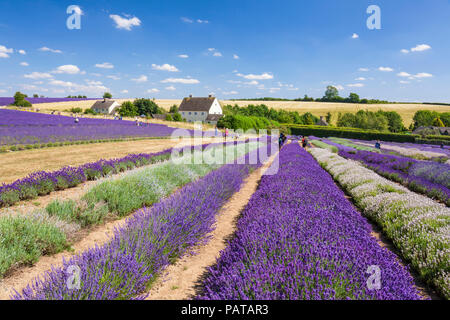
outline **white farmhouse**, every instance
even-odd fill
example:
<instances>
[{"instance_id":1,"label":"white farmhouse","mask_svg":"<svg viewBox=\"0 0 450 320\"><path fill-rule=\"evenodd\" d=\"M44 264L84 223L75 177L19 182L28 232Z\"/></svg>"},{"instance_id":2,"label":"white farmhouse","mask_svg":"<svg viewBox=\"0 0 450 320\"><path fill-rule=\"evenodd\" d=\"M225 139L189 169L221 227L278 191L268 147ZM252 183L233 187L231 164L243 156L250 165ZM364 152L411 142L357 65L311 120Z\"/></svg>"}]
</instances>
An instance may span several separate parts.
<instances>
[{"instance_id":1,"label":"white farmhouse","mask_svg":"<svg viewBox=\"0 0 450 320\"><path fill-rule=\"evenodd\" d=\"M192 97L192 94L189 98L184 98L179 108L179 113L181 114L182 118L189 122L193 122L198 121L206 122L214 125L223 115L222 108L217 98L210 95L209 97Z\"/></svg>"},{"instance_id":2,"label":"white farmhouse","mask_svg":"<svg viewBox=\"0 0 450 320\"><path fill-rule=\"evenodd\" d=\"M120 106L120 105L117 101L108 99L104 99L103 101L96 101L94 105L91 108L93 111L99 114L104 114L111 115L115 113Z\"/></svg>"}]
</instances>

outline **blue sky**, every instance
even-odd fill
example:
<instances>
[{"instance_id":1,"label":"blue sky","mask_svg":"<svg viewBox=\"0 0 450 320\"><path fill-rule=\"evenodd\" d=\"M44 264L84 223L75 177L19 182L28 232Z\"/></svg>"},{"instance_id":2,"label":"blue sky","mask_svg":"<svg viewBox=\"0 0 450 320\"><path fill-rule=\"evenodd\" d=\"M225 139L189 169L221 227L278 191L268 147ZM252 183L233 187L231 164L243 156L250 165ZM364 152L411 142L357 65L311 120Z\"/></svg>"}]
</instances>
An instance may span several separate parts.
<instances>
[{"instance_id":1,"label":"blue sky","mask_svg":"<svg viewBox=\"0 0 450 320\"><path fill-rule=\"evenodd\" d=\"M10 96L19 90L28 94L38 93L50 97L59 97L76 94L98 97L105 91L111 91L114 97L136 97L181 98L188 95L203 96L212 93L222 99L263 97L267 96L291 98L301 97L305 94L321 98L327 85L336 85L343 97L354 91L362 97L407 101L450 102L450 0L413 0L365 1L361 0L269 1L225 0L165 1L118 1L92 0L88 1L2 0L0 4L0 96ZM80 30L69 30L66 26L68 5L78 5L82 12ZM369 30L365 22L369 16L365 11L370 4L381 8L381 30Z\"/></svg>"}]
</instances>

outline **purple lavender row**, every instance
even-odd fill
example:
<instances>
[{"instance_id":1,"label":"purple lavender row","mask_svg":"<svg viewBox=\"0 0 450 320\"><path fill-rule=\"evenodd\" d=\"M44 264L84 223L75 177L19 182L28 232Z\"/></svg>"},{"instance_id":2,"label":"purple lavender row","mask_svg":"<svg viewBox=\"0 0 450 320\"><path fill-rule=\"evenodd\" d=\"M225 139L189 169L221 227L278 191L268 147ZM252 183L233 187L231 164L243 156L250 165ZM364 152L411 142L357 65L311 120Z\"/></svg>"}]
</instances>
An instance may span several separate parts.
<instances>
[{"instance_id":1,"label":"purple lavender row","mask_svg":"<svg viewBox=\"0 0 450 320\"><path fill-rule=\"evenodd\" d=\"M150 284L154 281L161 270L189 251L192 246L203 243L207 234L212 231L216 215L228 199L239 190L244 178L249 174L250 170L259 167L261 163L253 165L245 165L230 164L212 172L196 182L189 184L170 197L156 204L151 208L144 208L126 222L126 226L115 230L113 240L104 246L91 249L64 262L62 267L54 268L41 279L37 279L20 293L16 292L12 298L19 300L103 300L143 298L146 296L136 297L144 293ZM70 274L66 274L72 265L80 269L80 289L70 289L67 284ZM248 163L249 153L246 157Z\"/></svg>"},{"instance_id":2,"label":"purple lavender row","mask_svg":"<svg viewBox=\"0 0 450 320\"><path fill-rule=\"evenodd\" d=\"M134 121L80 118L79 123L75 123L72 117L43 114L11 110L0 110L0 145L6 145L29 144L87 140L98 140L135 137L168 137L177 129L159 124L144 124L138 127Z\"/></svg>"},{"instance_id":3,"label":"purple lavender row","mask_svg":"<svg viewBox=\"0 0 450 320\"><path fill-rule=\"evenodd\" d=\"M345 158L361 162L379 174L389 179L400 183L404 185L414 192L418 192L443 202L450 206L450 165L431 161L421 161L410 158L391 155L381 154L365 151L348 152L340 148L339 155Z\"/></svg>"},{"instance_id":4,"label":"purple lavender row","mask_svg":"<svg viewBox=\"0 0 450 320\"><path fill-rule=\"evenodd\" d=\"M228 300L290 300L305 299L309 300L334 299L408 299L415 300L421 298L406 267L400 265L395 254L380 246L370 234L371 228L367 221L357 212L331 178L312 157L300 148L298 144L291 144L282 148L280 156L280 172L274 176L264 176L257 191L252 197L238 223L235 237L222 253L215 266L209 269L209 275L204 283L204 293L199 299ZM379 285L370 278L377 269L381 272Z\"/></svg>"},{"instance_id":5,"label":"purple lavender row","mask_svg":"<svg viewBox=\"0 0 450 320\"><path fill-rule=\"evenodd\" d=\"M29 97L24 99L26 100L33 104L49 103L64 102L75 101L96 100L100 100L97 98L31 98ZM14 97L0 97L0 106L6 106L11 105L15 101Z\"/></svg>"}]
</instances>

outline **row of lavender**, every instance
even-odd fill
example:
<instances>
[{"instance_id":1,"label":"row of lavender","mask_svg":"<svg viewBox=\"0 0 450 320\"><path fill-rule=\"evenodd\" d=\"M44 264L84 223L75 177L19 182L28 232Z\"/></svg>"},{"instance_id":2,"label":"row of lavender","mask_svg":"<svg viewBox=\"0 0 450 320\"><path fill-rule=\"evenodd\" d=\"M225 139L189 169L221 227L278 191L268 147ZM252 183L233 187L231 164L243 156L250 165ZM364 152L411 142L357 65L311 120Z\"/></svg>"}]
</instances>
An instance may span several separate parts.
<instances>
[{"instance_id":1,"label":"row of lavender","mask_svg":"<svg viewBox=\"0 0 450 320\"><path fill-rule=\"evenodd\" d=\"M280 169L277 175L263 177L258 189L251 199L238 223L236 235L210 272L204 283L204 293L200 299L224 299L228 300L253 299L421 299L418 290L414 287L413 280L407 269L399 264L398 259L394 254L379 245L375 239L370 235L371 229L367 222L354 208L331 178L312 157L300 148L298 144L293 143L283 148L280 155Z\"/></svg>"},{"instance_id":2,"label":"row of lavender","mask_svg":"<svg viewBox=\"0 0 450 320\"><path fill-rule=\"evenodd\" d=\"M407 187L414 192L418 192L440 201L450 206L450 165L445 163L440 163L432 161L421 161L412 158L360 150L345 146L327 139L321 139L324 143L339 148L339 155L345 158L361 162L365 165L379 174L389 179L400 183Z\"/></svg>"},{"instance_id":3,"label":"row of lavender","mask_svg":"<svg viewBox=\"0 0 450 320\"><path fill-rule=\"evenodd\" d=\"M422 278L437 289L442 296L449 300L450 293L450 208L409 190L376 174L373 170L366 168L358 162L345 159L324 149L314 148L309 150L316 159L352 197L354 201L364 214L382 228L384 234L391 240L403 258L411 264Z\"/></svg>"},{"instance_id":4,"label":"row of lavender","mask_svg":"<svg viewBox=\"0 0 450 320\"><path fill-rule=\"evenodd\" d=\"M256 165L241 164L232 164L226 165L201 179L182 188L179 192L149 208L142 209L121 228L116 230L112 241L103 246L91 249L64 262L62 267L55 268L29 286L20 293L16 292L15 299L76 300L100 300L145 298L145 291L165 267L187 252L194 246L205 241L205 236L212 230L216 215L225 202L239 189L245 177L254 169L261 165L260 161ZM78 287L67 286L68 278L67 270L72 270L78 267L80 278ZM246 154L247 160L253 156ZM257 149L254 153L259 154Z\"/></svg>"},{"instance_id":5,"label":"row of lavender","mask_svg":"<svg viewBox=\"0 0 450 320\"><path fill-rule=\"evenodd\" d=\"M98 161L86 164L76 167L65 167L57 171L47 172L43 171L34 173L25 178L17 180L10 184L4 184L0 186L0 207L10 206L22 200L29 200L37 197L46 195L52 192L74 187L89 180L94 180L114 174L168 159L172 153L173 149L171 148L157 153L144 154L132 154L122 158L106 160L102 159ZM200 147L205 149L208 144L205 144ZM191 146L189 151L193 150L194 146ZM184 148L183 151L188 151L188 148Z\"/></svg>"},{"instance_id":6,"label":"row of lavender","mask_svg":"<svg viewBox=\"0 0 450 320\"><path fill-rule=\"evenodd\" d=\"M50 103L64 102L77 101L96 100L97 99L89 98L31 98L29 97L24 99L26 100L33 104ZM13 104L15 100L14 97L0 97L0 106L5 106Z\"/></svg>"},{"instance_id":7,"label":"row of lavender","mask_svg":"<svg viewBox=\"0 0 450 320\"><path fill-rule=\"evenodd\" d=\"M80 118L78 123L75 123L74 118L65 116L52 115L12 110L0 109L0 145L39 144L67 141L99 140L120 138L141 137L166 137L171 135L175 129L161 124L154 124L138 126L132 121L113 120L85 118Z\"/></svg>"}]
</instances>

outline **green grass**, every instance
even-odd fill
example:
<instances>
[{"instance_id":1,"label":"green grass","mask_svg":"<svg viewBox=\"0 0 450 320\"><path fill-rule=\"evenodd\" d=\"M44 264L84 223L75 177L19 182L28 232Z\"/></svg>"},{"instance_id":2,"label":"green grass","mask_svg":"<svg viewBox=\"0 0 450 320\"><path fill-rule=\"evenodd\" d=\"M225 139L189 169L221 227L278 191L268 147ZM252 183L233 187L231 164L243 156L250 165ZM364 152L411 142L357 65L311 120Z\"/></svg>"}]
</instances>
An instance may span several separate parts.
<instances>
[{"instance_id":1,"label":"green grass","mask_svg":"<svg viewBox=\"0 0 450 320\"><path fill-rule=\"evenodd\" d=\"M42 254L53 254L61 251L68 247L67 238L63 231L56 227L55 225L48 222L37 221L23 216L15 215L17 216L4 216L0 218L0 278L12 267L22 265L30 265L36 262Z\"/></svg>"},{"instance_id":2,"label":"green grass","mask_svg":"<svg viewBox=\"0 0 450 320\"><path fill-rule=\"evenodd\" d=\"M334 153L338 153L339 149L335 146L330 145L318 140L312 140L311 143L313 145L320 148L327 149L332 152Z\"/></svg>"}]
</instances>

